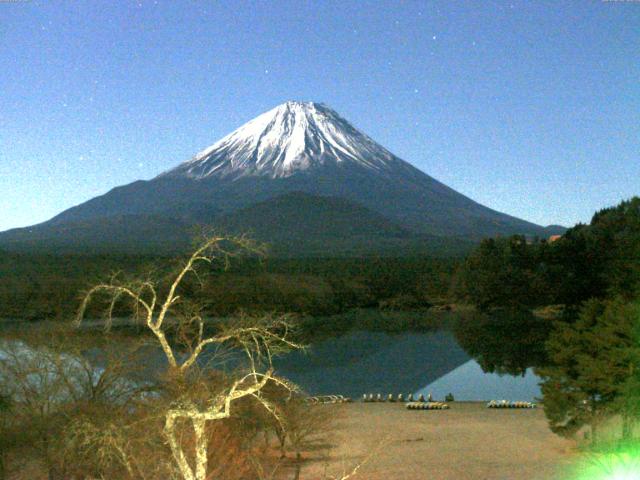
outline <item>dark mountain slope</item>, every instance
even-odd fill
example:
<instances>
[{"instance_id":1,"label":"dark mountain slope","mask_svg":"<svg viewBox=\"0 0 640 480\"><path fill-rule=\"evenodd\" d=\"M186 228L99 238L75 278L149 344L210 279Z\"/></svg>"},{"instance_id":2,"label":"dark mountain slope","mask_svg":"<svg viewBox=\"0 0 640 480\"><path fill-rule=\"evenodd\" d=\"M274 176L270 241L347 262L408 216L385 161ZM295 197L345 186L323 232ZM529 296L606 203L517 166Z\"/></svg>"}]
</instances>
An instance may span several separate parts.
<instances>
[{"instance_id":1,"label":"dark mountain slope","mask_svg":"<svg viewBox=\"0 0 640 480\"><path fill-rule=\"evenodd\" d=\"M189 248L193 237L202 227L229 234L248 234L257 240L267 243L271 254L277 256L294 257L313 256L317 257L374 255L404 256L416 254L445 255L461 255L475 245L470 241L415 234L360 205L343 198L316 196L299 192L294 192L269 199L238 210L232 214L222 215L215 210L200 209L197 219L162 215L141 215L131 214L41 225L2 233L2 247L12 251L42 251L60 253L109 253L174 254Z\"/></svg>"}]
</instances>

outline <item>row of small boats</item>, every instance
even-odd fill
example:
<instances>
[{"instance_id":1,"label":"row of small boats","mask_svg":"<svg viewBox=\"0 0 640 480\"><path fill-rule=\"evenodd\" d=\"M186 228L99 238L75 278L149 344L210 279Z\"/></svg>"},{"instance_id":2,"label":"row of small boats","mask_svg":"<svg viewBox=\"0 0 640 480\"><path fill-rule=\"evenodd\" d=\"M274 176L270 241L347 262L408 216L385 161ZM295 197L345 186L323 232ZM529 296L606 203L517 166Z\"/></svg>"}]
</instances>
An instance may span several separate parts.
<instances>
[{"instance_id":1,"label":"row of small boats","mask_svg":"<svg viewBox=\"0 0 640 480\"><path fill-rule=\"evenodd\" d=\"M427 402L433 402L430 394L426 397L422 394L415 398L412 393L407 395L399 394L395 395L390 393L385 396L379 393L375 395L371 393L367 394L363 394L362 401L366 403L379 402L397 402L401 403L420 402L420 403Z\"/></svg>"},{"instance_id":2,"label":"row of small boats","mask_svg":"<svg viewBox=\"0 0 640 480\"><path fill-rule=\"evenodd\" d=\"M406 404L406 408L410 410L445 410L450 408L448 404L441 402L410 402Z\"/></svg>"},{"instance_id":3,"label":"row of small boats","mask_svg":"<svg viewBox=\"0 0 640 480\"><path fill-rule=\"evenodd\" d=\"M494 400L487 403L487 408L503 409L522 408L536 408L536 404L531 402L521 401Z\"/></svg>"}]
</instances>

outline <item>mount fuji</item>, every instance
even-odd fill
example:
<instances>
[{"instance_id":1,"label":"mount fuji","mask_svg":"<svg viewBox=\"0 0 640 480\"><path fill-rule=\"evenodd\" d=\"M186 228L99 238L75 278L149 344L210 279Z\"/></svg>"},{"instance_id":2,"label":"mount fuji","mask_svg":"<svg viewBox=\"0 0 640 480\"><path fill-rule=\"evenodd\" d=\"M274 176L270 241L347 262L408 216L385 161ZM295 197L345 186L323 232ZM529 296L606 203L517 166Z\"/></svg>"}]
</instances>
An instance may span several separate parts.
<instances>
[{"instance_id":1,"label":"mount fuji","mask_svg":"<svg viewBox=\"0 0 640 480\"><path fill-rule=\"evenodd\" d=\"M354 167L379 175L389 175L395 170L407 165L354 127L327 106L315 103L287 102L255 118L191 159L159 177L184 177L200 180L213 177L234 180L247 176L268 177L273 179L290 177L298 173L316 171L324 167Z\"/></svg>"},{"instance_id":2,"label":"mount fuji","mask_svg":"<svg viewBox=\"0 0 640 480\"><path fill-rule=\"evenodd\" d=\"M95 250L157 251L177 249L184 245L194 224L205 224L234 233L248 231L290 253L317 254L336 248L342 253L371 253L382 248L396 255L421 246L448 243L447 237L474 241L487 236L518 234L545 236L562 231L561 227L543 227L490 209L453 190L399 158L360 131L326 105L307 102L287 102L250 121L189 160L147 181L136 181L69 209L42 224L0 233L0 247L10 249L46 247L60 251Z\"/></svg>"}]
</instances>

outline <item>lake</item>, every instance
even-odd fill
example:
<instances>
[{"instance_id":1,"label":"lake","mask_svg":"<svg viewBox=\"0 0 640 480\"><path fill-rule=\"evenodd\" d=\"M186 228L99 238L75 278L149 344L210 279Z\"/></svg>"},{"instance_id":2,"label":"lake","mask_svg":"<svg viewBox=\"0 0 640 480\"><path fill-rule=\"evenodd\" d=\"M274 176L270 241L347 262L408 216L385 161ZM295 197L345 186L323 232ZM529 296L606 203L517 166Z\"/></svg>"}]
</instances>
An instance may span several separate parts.
<instances>
[{"instance_id":1,"label":"lake","mask_svg":"<svg viewBox=\"0 0 640 480\"><path fill-rule=\"evenodd\" d=\"M541 396L539 384L540 378L533 373L532 369L527 369L525 376L514 376L506 374L487 373L483 372L481 366L474 360L470 360L416 392L426 396L431 393L434 399L443 399L449 392L454 395L455 400L462 401L484 401L493 399L498 400L528 401L533 402L537 401Z\"/></svg>"},{"instance_id":2,"label":"lake","mask_svg":"<svg viewBox=\"0 0 640 480\"><path fill-rule=\"evenodd\" d=\"M462 349L451 332L414 333L390 334L379 332L356 331L337 338L328 339L311 346L307 352L293 352L276 360L277 372L297 383L311 394L340 394L360 399L364 393L383 394L432 394L434 399L442 399L448 393L452 393L456 400L480 400L501 399L531 401L540 396L539 380L530 369L522 376L501 375L483 372L479 364Z\"/></svg>"},{"instance_id":3,"label":"lake","mask_svg":"<svg viewBox=\"0 0 640 480\"><path fill-rule=\"evenodd\" d=\"M395 334L367 331L354 331L341 336L317 342L304 351L295 351L276 358L274 362L277 373L291 380L311 395L339 394L358 399L364 394L411 394L418 395L431 393L434 399L443 399L446 394L452 393L457 401L480 401L499 399L532 401L540 397L539 380L529 369L524 376L515 376L484 373L479 365L458 343L455 336L448 329L426 333L408 332ZM149 346L139 352L141 363L148 367L147 374L165 368L166 362L161 351L155 347ZM209 361L214 351L204 351L202 363Z\"/></svg>"}]
</instances>

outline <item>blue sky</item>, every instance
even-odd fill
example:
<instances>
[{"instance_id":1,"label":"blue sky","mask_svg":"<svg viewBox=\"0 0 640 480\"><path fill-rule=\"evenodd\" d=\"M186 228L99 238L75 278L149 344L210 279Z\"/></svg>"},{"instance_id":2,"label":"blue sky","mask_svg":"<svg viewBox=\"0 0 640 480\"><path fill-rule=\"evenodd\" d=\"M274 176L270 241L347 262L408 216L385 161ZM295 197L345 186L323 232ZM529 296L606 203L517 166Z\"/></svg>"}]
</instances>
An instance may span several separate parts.
<instances>
[{"instance_id":1,"label":"blue sky","mask_svg":"<svg viewBox=\"0 0 640 480\"><path fill-rule=\"evenodd\" d=\"M244 2L91 0L0 1L0 230L41 222L67 208L135 179L148 179L186 159L255 116L289 99L325 102L394 153L453 188L490 207L541 224L587 222L595 210L640 193L640 1L499 1L495 0L423 2L305 1Z\"/></svg>"}]
</instances>

